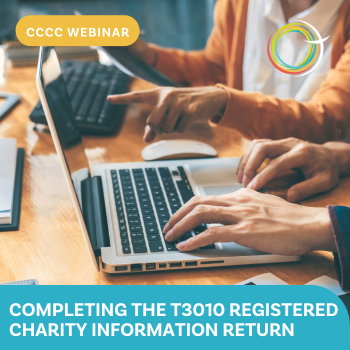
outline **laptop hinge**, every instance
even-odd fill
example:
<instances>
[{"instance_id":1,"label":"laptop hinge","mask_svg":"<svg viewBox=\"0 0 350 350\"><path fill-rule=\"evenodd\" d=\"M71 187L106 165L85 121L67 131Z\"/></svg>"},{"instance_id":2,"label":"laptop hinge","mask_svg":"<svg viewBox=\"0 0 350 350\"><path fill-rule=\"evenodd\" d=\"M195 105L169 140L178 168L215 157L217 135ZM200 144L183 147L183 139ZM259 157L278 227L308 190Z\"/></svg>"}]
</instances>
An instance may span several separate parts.
<instances>
[{"instance_id":1,"label":"laptop hinge","mask_svg":"<svg viewBox=\"0 0 350 350\"><path fill-rule=\"evenodd\" d=\"M98 258L101 254L101 248L110 246L106 211L103 193L102 181L100 176L93 177L89 177L81 182L82 202L82 207L83 215L93 250L98 263Z\"/></svg>"}]
</instances>

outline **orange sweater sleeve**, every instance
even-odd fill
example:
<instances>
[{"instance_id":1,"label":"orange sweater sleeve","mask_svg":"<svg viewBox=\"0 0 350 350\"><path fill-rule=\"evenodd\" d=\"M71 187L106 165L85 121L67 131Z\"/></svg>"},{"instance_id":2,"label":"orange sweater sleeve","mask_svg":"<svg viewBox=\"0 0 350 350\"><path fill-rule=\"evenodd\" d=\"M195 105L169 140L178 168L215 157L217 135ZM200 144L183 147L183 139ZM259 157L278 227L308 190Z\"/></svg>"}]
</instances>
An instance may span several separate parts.
<instances>
[{"instance_id":1,"label":"orange sweater sleeve","mask_svg":"<svg viewBox=\"0 0 350 350\"><path fill-rule=\"evenodd\" d=\"M329 72L326 80L309 102L300 103L292 99L282 99L257 93L249 93L241 91L218 84L227 91L229 97L225 112L217 125L236 129L249 139L259 138L282 139L288 137L294 137L317 143L323 143L330 140L336 140L350 137L350 39L344 47L344 51L334 69Z\"/></svg>"},{"instance_id":2,"label":"orange sweater sleeve","mask_svg":"<svg viewBox=\"0 0 350 350\"><path fill-rule=\"evenodd\" d=\"M205 49L197 51L186 51L178 49L168 49L162 48L153 44L149 44L157 51L158 60L157 58L156 68L161 72L173 80L186 85L195 86L203 86L212 85L225 82L225 69L223 47L223 33L225 22L223 17L225 12L224 8L227 4L227 0L218 0L215 6L214 17L214 27L208 40Z\"/></svg>"}]
</instances>

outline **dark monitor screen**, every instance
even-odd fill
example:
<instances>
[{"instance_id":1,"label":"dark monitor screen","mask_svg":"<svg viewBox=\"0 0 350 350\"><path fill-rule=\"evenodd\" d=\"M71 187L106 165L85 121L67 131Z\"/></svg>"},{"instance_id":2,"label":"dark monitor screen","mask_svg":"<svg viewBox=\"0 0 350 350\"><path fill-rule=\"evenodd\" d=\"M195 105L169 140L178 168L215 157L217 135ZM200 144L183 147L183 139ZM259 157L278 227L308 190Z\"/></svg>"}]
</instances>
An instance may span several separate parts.
<instances>
[{"instance_id":1,"label":"dark monitor screen","mask_svg":"<svg viewBox=\"0 0 350 350\"><path fill-rule=\"evenodd\" d=\"M55 49L52 47L43 47L41 50L41 58L39 70L39 75L50 112L57 134L67 165L71 177L78 172L84 170L88 170L89 166L79 129L75 123L74 114L61 70Z\"/></svg>"}]
</instances>

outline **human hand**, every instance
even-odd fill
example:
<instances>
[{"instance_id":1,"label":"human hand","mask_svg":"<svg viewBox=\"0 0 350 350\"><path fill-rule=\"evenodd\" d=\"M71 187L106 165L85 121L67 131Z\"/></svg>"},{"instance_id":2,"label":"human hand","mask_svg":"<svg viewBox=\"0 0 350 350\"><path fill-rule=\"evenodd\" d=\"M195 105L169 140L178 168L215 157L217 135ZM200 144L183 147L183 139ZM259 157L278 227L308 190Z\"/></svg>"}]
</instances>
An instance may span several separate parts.
<instances>
[{"instance_id":1,"label":"human hand","mask_svg":"<svg viewBox=\"0 0 350 350\"><path fill-rule=\"evenodd\" d=\"M153 105L153 109L148 118L144 136L145 142L151 142L157 134L177 132L182 133L195 123L202 122L206 122L215 115L223 115L228 98L227 93L224 89L212 86L210 87L186 88L181 88L159 87L151 90L132 92L124 94L108 96L108 102L115 104L144 103Z\"/></svg>"},{"instance_id":2,"label":"human hand","mask_svg":"<svg viewBox=\"0 0 350 350\"><path fill-rule=\"evenodd\" d=\"M245 187L258 190L275 177L282 172L296 168L300 168L306 180L295 185L290 188L287 193L287 200L290 202L296 202L315 194L329 190L338 184L340 176L349 173L350 159L350 145L340 142L330 142L323 145L319 145L300 140L293 138L286 139L275 141L263 139L259 140L254 140L242 158L237 170L238 176L238 181L242 183ZM258 169L267 157L272 160L269 163L260 173L256 175Z\"/></svg>"},{"instance_id":3,"label":"human hand","mask_svg":"<svg viewBox=\"0 0 350 350\"><path fill-rule=\"evenodd\" d=\"M227 195L194 197L175 213L164 228L165 237L166 241L175 241L186 232L203 223L219 223L226 226L213 226L196 236L177 244L177 248L181 251L189 251L217 242L234 242L240 245L268 253L284 255L301 255L316 250L336 251L335 241L333 235L327 208L318 208L306 207L290 203L278 197L261 193L248 189L242 189L236 192Z\"/></svg>"}]
</instances>

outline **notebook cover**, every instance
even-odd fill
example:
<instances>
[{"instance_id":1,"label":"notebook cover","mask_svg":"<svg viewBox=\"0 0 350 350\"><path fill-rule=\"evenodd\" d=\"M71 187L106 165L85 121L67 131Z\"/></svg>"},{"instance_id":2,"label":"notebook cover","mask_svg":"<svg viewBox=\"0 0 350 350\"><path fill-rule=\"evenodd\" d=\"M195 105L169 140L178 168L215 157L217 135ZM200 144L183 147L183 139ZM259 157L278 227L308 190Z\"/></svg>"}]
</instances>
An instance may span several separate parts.
<instances>
[{"instance_id":1,"label":"notebook cover","mask_svg":"<svg viewBox=\"0 0 350 350\"><path fill-rule=\"evenodd\" d=\"M19 228L20 215L21 205L22 181L23 176L24 158L24 148L18 148L17 155L15 180L14 193L12 212L12 219L11 224L6 224L0 225L0 232L7 231L17 231Z\"/></svg>"}]
</instances>

